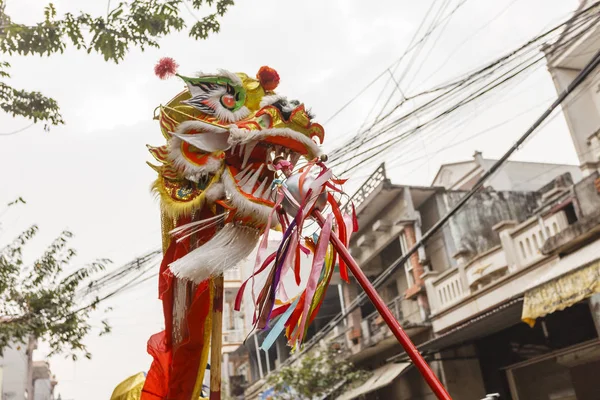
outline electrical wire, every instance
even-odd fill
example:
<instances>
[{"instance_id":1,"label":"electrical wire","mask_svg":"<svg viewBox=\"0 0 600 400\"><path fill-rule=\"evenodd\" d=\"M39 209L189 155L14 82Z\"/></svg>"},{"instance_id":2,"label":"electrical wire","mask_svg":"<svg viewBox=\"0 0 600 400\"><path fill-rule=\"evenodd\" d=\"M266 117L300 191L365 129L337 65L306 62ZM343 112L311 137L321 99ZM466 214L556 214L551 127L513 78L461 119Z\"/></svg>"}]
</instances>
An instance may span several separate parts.
<instances>
[{"instance_id":1,"label":"electrical wire","mask_svg":"<svg viewBox=\"0 0 600 400\"><path fill-rule=\"evenodd\" d=\"M462 93L462 100L452 103L448 108L422 123L400 134L395 134L388 139L381 142L377 142L369 148L364 149L359 153L354 155L354 158L363 156L361 160L354 163L351 167L344 170L341 175L358 167L375 157L381 157L382 153L391 148L396 144L410 136L420 131L432 122L454 112L465 105L477 100L496 88L504 85L515 77L525 72L530 68L540 63L545 57L534 54L512 66L506 71L485 81L483 85L478 87L473 91ZM425 104L397 118L367 139L362 141L362 144L375 141L382 135L393 130L397 126L408 121L426 109L435 106L442 96L447 97L446 101L453 98L447 94L454 89L452 89L429 101ZM335 168L343 161L335 161L340 159L344 160L343 154L354 150L357 146L349 144L342 151L330 153L330 158L333 162L330 167ZM580 36L585 30L583 30L577 34ZM550 51L546 51L547 55L553 53ZM455 90L461 86L455 86ZM579 27L586 27L584 24Z\"/></svg>"},{"instance_id":2,"label":"electrical wire","mask_svg":"<svg viewBox=\"0 0 600 400\"><path fill-rule=\"evenodd\" d=\"M401 95L403 101L405 97L400 85L406 75L411 68L415 60L431 34L439 26L439 19L445 8L449 4L449 0L444 0L444 2L434 17L429 27L417 43L418 47L412 54L411 59L405 67L402 74L398 80L394 76L402 61L409 52L417 46L413 46L418 35L435 6L436 1L433 1L430 7L427 11L419 26L415 32L405 51L395 64L393 72L389 67L386 71L390 76L375 101L371 109L359 129L361 131L391 82L395 84L390 94L375 119L379 119L381 115L397 91ZM463 0L449 15L450 18L467 0ZM356 147L357 151L362 143L364 137L359 146ZM349 163L352 157L347 161Z\"/></svg>"},{"instance_id":3,"label":"electrical wire","mask_svg":"<svg viewBox=\"0 0 600 400\"><path fill-rule=\"evenodd\" d=\"M349 106L382 77L387 73L387 70L393 68L399 64L403 60L405 56L413 50L425 40L430 35L432 31L423 36L420 40L416 42L405 50L402 55L391 64L379 74L362 89L353 97L324 122L324 125L326 125L330 122Z\"/></svg>"},{"instance_id":4,"label":"electrical wire","mask_svg":"<svg viewBox=\"0 0 600 400\"><path fill-rule=\"evenodd\" d=\"M3 133L0 133L0 136L9 136L17 134L26 130L27 130L35 125L35 123L32 123L22 128L15 131Z\"/></svg>"},{"instance_id":5,"label":"electrical wire","mask_svg":"<svg viewBox=\"0 0 600 400\"><path fill-rule=\"evenodd\" d=\"M441 218L423 235L419 241L380 274L372 283L375 289L379 287L411 257L430 238L446 224L450 218L458 212L483 186L486 180L500 169L508 159L535 131L566 98L600 65L600 50L579 74L518 140L511 146L509 150L484 173L473 186L452 208L448 213ZM332 319L328 325L317 333L305 346L301 353L308 351L312 347L352 312L362 304L367 298L366 293L360 293L351 304L347 306L345 312L339 314L336 318Z\"/></svg>"},{"instance_id":6,"label":"electrical wire","mask_svg":"<svg viewBox=\"0 0 600 400\"><path fill-rule=\"evenodd\" d=\"M441 102L442 100L451 99L457 90L463 87L469 87L468 83L480 81L490 76L505 64L518 56L526 56L528 52L536 51L539 47L544 46L554 37L550 34L555 34L567 23L562 23L547 31L535 37L519 48L470 73L465 77L460 77L450 82L426 91L432 93L441 89L447 89L442 94L401 116L371 135L366 141L372 141L382 134L387 132L399 123L416 114L427 110ZM375 126L392 115L395 110L394 108L378 121L376 121L366 130L360 132L349 140L346 145L339 148L329 153L330 159L335 160L363 145L365 140L356 141L357 137L364 137L366 132L370 133ZM574 17L579 19L576 26L581 31L585 31L585 24L592 20L594 15L590 16L585 14L599 3L596 3ZM405 102L403 101L394 107L396 108L400 106ZM539 57L539 61L543 60L543 57Z\"/></svg>"}]
</instances>

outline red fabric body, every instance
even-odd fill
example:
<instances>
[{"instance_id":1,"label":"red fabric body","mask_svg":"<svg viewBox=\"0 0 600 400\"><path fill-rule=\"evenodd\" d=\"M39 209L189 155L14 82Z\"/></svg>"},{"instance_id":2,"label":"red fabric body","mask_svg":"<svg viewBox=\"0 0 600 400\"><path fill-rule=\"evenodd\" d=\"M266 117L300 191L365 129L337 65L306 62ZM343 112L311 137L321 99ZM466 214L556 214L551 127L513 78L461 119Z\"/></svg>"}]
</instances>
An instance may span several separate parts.
<instances>
[{"instance_id":1,"label":"red fabric body","mask_svg":"<svg viewBox=\"0 0 600 400\"><path fill-rule=\"evenodd\" d=\"M191 303L188 307L186 316L184 338L179 344L173 346L172 335L173 325L174 285L176 279L167 268L171 263L184 256L190 251L190 244L188 239L178 243L174 239L164 255L159 272L159 298L162 300L165 326L165 330L154 335L149 339L147 351L154 358L147 375L140 400L191 400L196 381L202 352L204 345L204 330L206 319L210 311L210 293L208 280L199 284L195 290ZM214 237L215 229L208 229L196 235L194 249ZM199 220L214 215L208 211L198 216ZM178 226L190 223L189 219L181 219Z\"/></svg>"}]
</instances>

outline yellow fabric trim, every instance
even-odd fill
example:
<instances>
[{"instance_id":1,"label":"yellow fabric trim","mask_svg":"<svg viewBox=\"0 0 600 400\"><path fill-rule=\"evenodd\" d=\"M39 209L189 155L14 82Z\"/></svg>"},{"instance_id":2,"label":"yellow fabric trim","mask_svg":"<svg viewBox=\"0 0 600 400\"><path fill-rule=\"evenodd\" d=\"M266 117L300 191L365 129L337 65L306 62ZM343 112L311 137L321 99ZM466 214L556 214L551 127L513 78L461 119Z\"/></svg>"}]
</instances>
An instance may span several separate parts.
<instances>
[{"instance_id":1,"label":"yellow fabric trim","mask_svg":"<svg viewBox=\"0 0 600 400\"><path fill-rule=\"evenodd\" d=\"M145 380L144 373L141 372L128 378L119 384L114 390L111 396L110 400L138 400L140 399Z\"/></svg>"},{"instance_id":2,"label":"yellow fabric trim","mask_svg":"<svg viewBox=\"0 0 600 400\"><path fill-rule=\"evenodd\" d=\"M210 305L209 303L210 310L206 319L205 325L204 338L204 345L201 356L198 373L193 393L192 400L199 399L205 399L200 396L205 373L208 361L209 354L212 325L212 312L214 293L214 285L209 284L210 290Z\"/></svg>"},{"instance_id":3,"label":"yellow fabric trim","mask_svg":"<svg viewBox=\"0 0 600 400\"><path fill-rule=\"evenodd\" d=\"M531 290L525 293L521 320L526 323L532 328L535 324L536 319L571 306L582 300L600 292L600 258L585 267L581 268L566 275L555 279Z\"/></svg>"},{"instance_id":4,"label":"yellow fabric trim","mask_svg":"<svg viewBox=\"0 0 600 400\"><path fill-rule=\"evenodd\" d=\"M171 241L171 237L169 233L176 225L176 220L168 215L165 211L161 203L161 228L162 242L163 254L166 253Z\"/></svg>"},{"instance_id":5,"label":"yellow fabric trim","mask_svg":"<svg viewBox=\"0 0 600 400\"><path fill-rule=\"evenodd\" d=\"M192 212L200 210L204 205L206 196L205 194L209 187L219 181L224 168L224 166L222 166L211 179L206 188L202 193L192 200L185 202L178 202L173 200L166 191L162 182L163 177L159 177L153 184L152 189L161 197L162 208L166 215L172 218L179 218L183 216L190 215Z\"/></svg>"}]
</instances>

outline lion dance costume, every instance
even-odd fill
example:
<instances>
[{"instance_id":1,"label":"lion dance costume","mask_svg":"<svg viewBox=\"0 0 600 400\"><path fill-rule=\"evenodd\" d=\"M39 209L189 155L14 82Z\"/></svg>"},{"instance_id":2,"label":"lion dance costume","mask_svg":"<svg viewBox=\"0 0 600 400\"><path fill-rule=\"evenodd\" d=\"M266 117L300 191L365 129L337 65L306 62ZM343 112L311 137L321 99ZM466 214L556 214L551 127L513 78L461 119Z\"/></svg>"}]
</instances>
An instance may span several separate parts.
<instances>
[{"instance_id":1,"label":"lion dance costume","mask_svg":"<svg viewBox=\"0 0 600 400\"><path fill-rule=\"evenodd\" d=\"M201 74L191 77L178 74L176 61L166 57L157 64L154 71L162 79L175 75L183 80L187 88L165 105L159 107L157 115L166 144L148 149L160 165L150 165L159 175L152 188L160 196L164 254L159 277L159 295L163 305L165 330L152 336L148 342L148 352L154 357L141 394L141 400L197 400L200 396L204 375L210 354L211 370L219 371L221 344L221 318L223 298L223 272L235 266L258 246L255 274L268 271L266 283L257 294L254 321L256 329L271 329L267 343L284 332L293 348L301 343L311 322L316 316L332 276L337 256L328 239L334 233L347 244L350 233L356 229L355 217L342 214L338 204L342 181L335 179L322 162L325 158L318 145L323 141L324 131L300 102L288 100L274 92L279 82L277 71L263 66L255 77L221 70L214 74ZM304 290L297 298L287 299L281 277L290 272L300 285L300 258L302 253L313 255L312 268ZM304 221L314 209L330 210L319 236L302 234ZM282 243L274 254L265 254L270 229L283 231ZM218 371L211 378L210 399L220 399L220 380ZM247 280L236 297L236 310L240 307ZM339 260L341 278L348 279L345 264Z\"/></svg>"}]
</instances>

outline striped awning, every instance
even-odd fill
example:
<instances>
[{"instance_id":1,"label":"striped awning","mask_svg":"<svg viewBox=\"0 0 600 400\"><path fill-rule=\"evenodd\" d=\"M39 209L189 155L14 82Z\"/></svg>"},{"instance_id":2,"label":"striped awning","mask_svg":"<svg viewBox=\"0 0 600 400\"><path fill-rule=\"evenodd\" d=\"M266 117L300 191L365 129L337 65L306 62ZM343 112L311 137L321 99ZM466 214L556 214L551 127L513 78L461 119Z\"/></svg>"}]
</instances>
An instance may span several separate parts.
<instances>
[{"instance_id":1,"label":"striped awning","mask_svg":"<svg viewBox=\"0 0 600 400\"><path fill-rule=\"evenodd\" d=\"M521 319L532 327L534 326L536 319L571 306L597 293L600 293L600 259L597 259L583 267L549 281L533 288L527 291L524 296L523 310Z\"/></svg>"}]
</instances>

